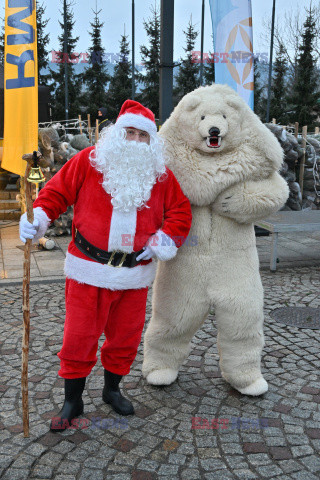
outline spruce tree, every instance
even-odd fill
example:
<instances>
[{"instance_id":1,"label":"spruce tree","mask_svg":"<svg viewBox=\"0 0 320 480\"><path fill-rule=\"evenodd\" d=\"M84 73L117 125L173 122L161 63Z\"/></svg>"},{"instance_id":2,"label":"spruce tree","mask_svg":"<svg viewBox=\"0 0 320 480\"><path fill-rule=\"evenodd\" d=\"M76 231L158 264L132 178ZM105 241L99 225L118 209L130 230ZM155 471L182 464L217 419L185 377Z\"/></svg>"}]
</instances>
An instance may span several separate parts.
<instances>
[{"instance_id":1,"label":"spruce tree","mask_svg":"<svg viewBox=\"0 0 320 480\"><path fill-rule=\"evenodd\" d=\"M287 119L287 101L286 94L287 90L286 83L286 78L288 67L284 46L281 42L279 48L276 55L276 59L274 65L274 70L273 81L271 91L271 105L270 114L271 118L276 118L277 122L285 124Z\"/></svg>"},{"instance_id":2,"label":"spruce tree","mask_svg":"<svg viewBox=\"0 0 320 480\"><path fill-rule=\"evenodd\" d=\"M190 19L187 30L183 32L186 38L186 46L183 48L186 54L186 58L182 59L179 68L179 72L175 78L176 85L174 89L174 95L176 100L178 101L185 95L190 92L199 87L200 83L199 78L199 64L192 62L192 52L195 46L195 42L198 35L198 33L195 29L192 23L192 19Z\"/></svg>"},{"instance_id":3,"label":"spruce tree","mask_svg":"<svg viewBox=\"0 0 320 480\"><path fill-rule=\"evenodd\" d=\"M296 79L293 88L292 95L288 98L293 107L289 117L292 122L297 122L301 125L313 126L317 115L314 110L317 106L317 102L320 98L318 78L316 63L314 56L314 48L316 40L316 11L310 5L304 25L304 29L302 37L302 41L299 47L299 54L297 68Z\"/></svg>"},{"instance_id":4,"label":"spruce tree","mask_svg":"<svg viewBox=\"0 0 320 480\"><path fill-rule=\"evenodd\" d=\"M203 74L204 81L203 84L206 85L210 85L215 82L215 64L213 60L213 54L209 53L209 60L208 60L204 63Z\"/></svg>"},{"instance_id":5,"label":"spruce tree","mask_svg":"<svg viewBox=\"0 0 320 480\"><path fill-rule=\"evenodd\" d=\"M67 45L66 52L64 52L64 30L63 11L62 14L62 21L58 21L63 32L58 37L61 53L63 51L62 62L58 64L58 71L54 71L50 69L51 74L54 81L53 86L53 116L54 120L61 120L65 119L65 62L67 62L68 76L69 115L69 118L77 118L80 111L81 76L75 74L73 64L71 63L73 58L71 55L74 53L79 37L74 37L73 34L74 20L73 22L74 15L72 10L70 1L66 1L66 5Z\"/></svg>"},{"instance_id":6,"label":"spruce tree","mask_svg":"<svg viewBox=\"0 0 320 480\"><path fill-rule=\"evenodd\" d=\"M259 69L259 62L258 58L254 57L254 111L260 118L263 122L265 121L266 109L266 100L263 96L263 85L261 85L261 75Z\"/></svg>"},{"instance_id":7,"label":"spruce tree","mask_svg":"<svg viewBox=\"0 0 320 480\"><path fill-rule=\"evenodd\" d=\"M95 16L94 21L90 23L92 29L89 33L91 37L91 47L89 48L90 58L90 65L81 76L86 87L86 91L82 97L82 103L85 107L86 113L90 113L92 119L96 118L99 107L105 107L107 102L107 95L106 90L110 77L106 70L106 67L103 61L103 55L106 51L102 45L101 32L104 23L99 21L98 17L101 11L93 10Z\"/></svg>"},{"instance_id":8,"label":"spruce tree","mask_svg":"<svg viewBox=\"0 0 320 480\"><path fill-rule=\"evenodd\" d=\"M47 68L49 63L48 58L49 52L47 49L50 39L50 35L47 33L45 33L45 29L50 19L44 19L45 9L43 2L42 4L37 4L36 10L37 32L37 45L38 67L38 79L39 85L47 85L51 75L47 74L41 73L41 70Z\"/></svg>"},{"instance_id":9,"label":"spruce tree","mask_svg":"<svg viewBox=\"0 0 320 480\"><path fill-rule=\"evenodd\" d=\"M120 59L115 67L113 76L111 79L108 92L108 110L110 119L116 119L117 116L124 101L131 98L132 90L132 65L129 59L129 52L130 54L128 38L125 34L121 36L120 47Z\"/></svg>"},{"instance_id":10,"label":"spruce tree","mask_svg":"<svg viewBox=\"0 0 320 480\"><path fill-rule=\"evenodd\" d=\"M160 71L159 73L160 59L160 12L156 3L155 6L151 8L151 18L143 22L143 24L147 34L149 42L149 46L141 46L140 48L142 60L145 66L146 71L146 75L138 75L138 80L144 84L144 87L141 92L140 100L144 105L152 110L156 118L159 118L159 79Z\"/></svg>"}]
</instances>

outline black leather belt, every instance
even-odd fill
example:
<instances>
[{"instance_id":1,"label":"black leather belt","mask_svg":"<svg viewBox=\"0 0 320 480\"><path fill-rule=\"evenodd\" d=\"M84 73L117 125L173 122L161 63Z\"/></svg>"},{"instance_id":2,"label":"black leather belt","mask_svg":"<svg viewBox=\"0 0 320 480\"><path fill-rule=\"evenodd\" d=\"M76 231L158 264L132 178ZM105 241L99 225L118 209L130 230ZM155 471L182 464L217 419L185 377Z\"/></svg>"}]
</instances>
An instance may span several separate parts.
<instances>
[{"instance_id":1,"label":"black leather belt","mask_svg":"<svg viewBox=\"0 0 320 480\"><path fill-rule=\"evenodd\" d=\"M136 259L144 250L143 249L137 252L129 253L118 251L108 252L100 249L96 247L91 244L81 235L77 229L75 229L75 243L78 249L87 256L92 259L102 264L107 264L107 265L120 268L121 267L127 267L132 268L141 263L141 261L137 262Z\"/></svg>"}]
</instances>

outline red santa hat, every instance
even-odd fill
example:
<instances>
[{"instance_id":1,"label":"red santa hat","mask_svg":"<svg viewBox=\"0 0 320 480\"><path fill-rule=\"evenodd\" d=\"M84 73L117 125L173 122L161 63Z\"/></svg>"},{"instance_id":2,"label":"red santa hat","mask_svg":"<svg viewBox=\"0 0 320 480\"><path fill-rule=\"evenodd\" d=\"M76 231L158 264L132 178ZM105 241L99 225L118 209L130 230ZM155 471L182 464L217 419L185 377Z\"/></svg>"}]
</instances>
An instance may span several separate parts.
<instances>
[{"instance_id":1,"label":"red santa hat","mask_svg":"<svg viewBox=\"0 0 320 480\"><path fill-rule=\"evenodd\" d=\"M118 117L116 123L120 128L131 127L136 128L145 131L150 134L155 134L157 131L155 120L155 116L151 110L145 107L138 102L133 100L126 100L122 106Z\"/></svg>"}]
</instances>

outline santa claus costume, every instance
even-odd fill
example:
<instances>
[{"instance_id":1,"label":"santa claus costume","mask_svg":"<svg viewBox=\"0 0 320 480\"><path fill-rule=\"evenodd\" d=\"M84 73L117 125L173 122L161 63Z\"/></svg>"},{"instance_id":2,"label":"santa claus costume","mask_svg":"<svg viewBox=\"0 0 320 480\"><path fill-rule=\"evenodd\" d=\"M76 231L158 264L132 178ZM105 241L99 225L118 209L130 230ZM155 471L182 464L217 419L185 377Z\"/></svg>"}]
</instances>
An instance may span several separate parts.
<instances>
[{"instance_id":1,"label":"santa claus costume","mask_svg":"<svg viewBox=\"0 0 320 480\"><path fill-rule=\"evenodd\" d=\"M128 374L136 355L144 324L147 292L154 279L156 271L156 258L163 261L169 260L175 256L178 248L187 237L191 224L191 207L173 174L165 165L162 140L158 137L153 112L134 101L127 100L122 107L116 123L104 130L96 147L90 147L80 152L67 162L63 167L43 188L34 204L34 216L38 229L33 241L43 236L49 224L65 211L69 205L74 205L72 239L69 245L65 263L66 285L66 316L62 349L58 354L61 366L58 374L65 379L65 402L61 411L51 424L52 431L66 427L73 418L83 413L82 395L86 379L95 364L99 338L104 331L106 338L101 350L101 360L105 374L103 400L119 413L125 415L135 413L131 402L122 396L118 386L122 376ZM150 135L150 145L126 140L126 127L138 129ZM151 254L139 262L139 257L146 246Z\"/></svg>"}]
</instances>

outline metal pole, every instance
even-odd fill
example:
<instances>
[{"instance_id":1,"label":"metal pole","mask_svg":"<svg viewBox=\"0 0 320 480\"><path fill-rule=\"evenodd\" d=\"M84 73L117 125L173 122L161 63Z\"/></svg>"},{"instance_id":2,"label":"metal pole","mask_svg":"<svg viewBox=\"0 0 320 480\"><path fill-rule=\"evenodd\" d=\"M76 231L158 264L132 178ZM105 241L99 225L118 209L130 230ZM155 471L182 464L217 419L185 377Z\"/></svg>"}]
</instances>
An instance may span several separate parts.
<instances>
[{"instance_id":1,"label":"metal pole","mask_svg":"<svg viewBox=\"0 0 320 480\"><path fill-rule=\"evenodd\" d=\"M132 97L133 101L135 97L135 4L134 0L132 0Z\"/></svg>"},{"instance_id":2,"label":"metal pole","mask_svg":"<svg viewBox=\"0 0 320 480\"><path fill-rule=\"evenodd\" d=\"M202 86L203 78L203 54L204 36L204 26L205 8L205 0L202 0L202 10L201 29L201 54L200 73L200 86Z\"/></svg>"},{"instance_id":3,"label":"metal pole","mask_svg":"<svg viewBox=\"0 0 320 480\"><path fill-rule=\"evenodd\" d=\"M65 118L67 121L69 117L68 104L68 62L67 41L67 17L66 12L67 8L67 4L66 0L64 0L64 53L63 58L65 63L64 67L65 75Z\"/></svg>"},{"instance_id":4,"label":"metal pole","mask_svg":"<svg viewBox=\"0 0 320 480\"><path fill-rule=\"evenodd\" d=\"M170 115L173 109L173 70L174 66L173 59L174 20L174 0L161 0L161 26L160 49L160 77L159 81L160 85L159 97L160 107L160 124L161 126Z\"/></svg>"},{"instance_id":5,"label":"metal pole","mask_svg":"<svg viewBox=\"0 0 320 480\"><path fill-rule=\"evenodd\" d=\"M271 33L270 57L269 64L269 70L268 89L267 108L266 119L266 123L270 122L269 121L270 111L271 91L272 71L273 51L274 30L275 16L275 0L273 0L272 20Z\"/></svg>"}]
</instances>

